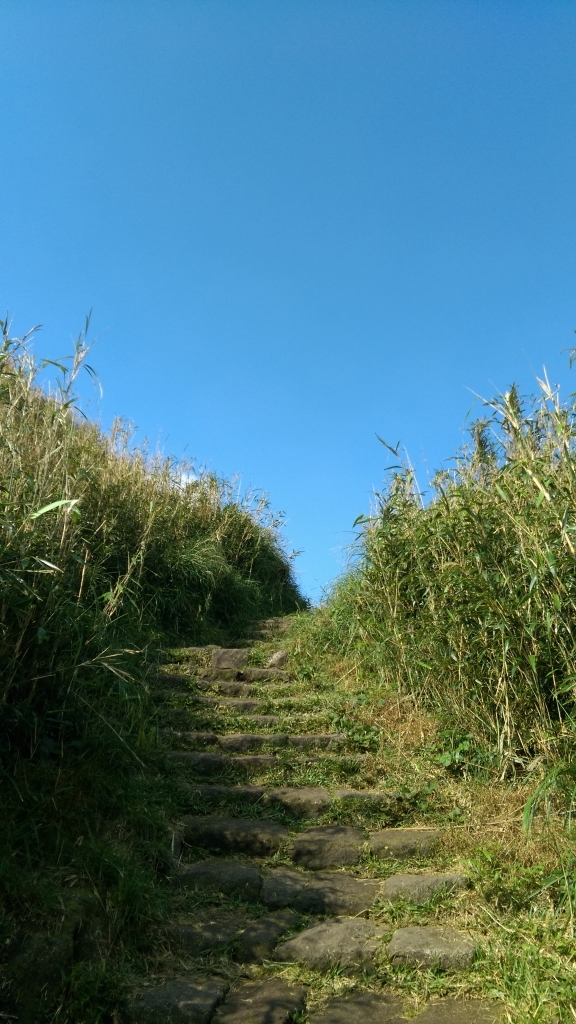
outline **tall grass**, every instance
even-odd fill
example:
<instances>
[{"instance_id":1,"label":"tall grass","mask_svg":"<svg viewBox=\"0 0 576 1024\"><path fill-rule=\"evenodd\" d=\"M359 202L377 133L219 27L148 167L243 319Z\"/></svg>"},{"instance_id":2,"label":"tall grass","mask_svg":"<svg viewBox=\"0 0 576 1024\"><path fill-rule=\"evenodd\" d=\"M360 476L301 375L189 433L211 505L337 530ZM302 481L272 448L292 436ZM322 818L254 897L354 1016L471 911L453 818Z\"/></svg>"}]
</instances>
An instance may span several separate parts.
<instances>
[{"instance_id":1,"label":"tall grass","mask_svg":"<svg viewBox=\"0 0 576 1024\"><path fill-rule=\"evenodd\" d=\"M265 498L240 498L233 484L205 474L194 477L190 467L134 444L129 428L119 421L108 434L79 413L74 389L90 348L82 332L70 363L59 366L57 384L49 391L39 385L44 365L32 357L29 338L12 339L5 320L0 349L0 673L0 817L0 883L4 897L0 911L35 914L67 878L78 879L114 892L126 914L138 917L149 900L157 866L165 855L166 834L161 782L154 785L154 730L147 707L146 672L156 664L158 645L177 638L182 643L237 641L252 620L292 611L303 604L294 581L291 560L281 544L278 519L271 514Z\"/></svg>"},{"instance_id":2,"label":"tall grass","mask_svg":"<svg viewBox=\"0 0 576 1024\"><path fill-rule=\"evenodd\" d=\"M439 710L457 732L481 737L505 766L547 755L571 732L576 671L576 407L572 396L564 403L545 377L534 399L522 400L515 389L487 404L487 414L472 425L470 444L458 453L453 470L443 470L434 477L432 495L425 501L409 464L397 467L387 489L378 495L373 515L362 525L355 563L336 587L318 624L326 642L355 658L383 681Z\"/></svg>"}]
</instances>

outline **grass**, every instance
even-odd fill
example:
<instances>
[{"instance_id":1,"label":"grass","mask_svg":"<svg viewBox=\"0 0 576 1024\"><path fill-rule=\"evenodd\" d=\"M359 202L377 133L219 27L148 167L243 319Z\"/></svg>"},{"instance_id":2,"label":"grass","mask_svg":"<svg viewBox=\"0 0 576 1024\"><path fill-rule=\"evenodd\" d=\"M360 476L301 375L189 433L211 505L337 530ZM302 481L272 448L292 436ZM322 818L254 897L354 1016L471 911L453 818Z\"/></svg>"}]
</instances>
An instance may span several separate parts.
<instances>
[{"instance_id":1,"label":"grass","mask_svg":"<svg viewBox=\"0 0 576 1024\"><path fill-rule=\"evenodd\" d=\"M164 775L148 681L158 668L159 648L176 639L183 644L245 642L251 622L305 607L294 581L291 559L281 544L280 525L263 495L240 497L237 486L137 445L128 426L118 421L108 434L80 414L75 389L89 352L86 330L79 336L72 358L55 367L58 382L50 391L39 383L46 364L33 359L30 338L12 339L6 321L0 323L0 480L3 494L0 533L0 770L3 778L0 790L0 938L7 958L19 950L28 932L62 933L62 894L87 894L106 921L100 957L73 968L58 1021L110 1020L126 949L136 956L150 923L163 917L166 899L161 882L170 858L170 812L175 809L174 786ZM49 1009L34 1008L30 1020L40 1020Z\"/></svg>"},{"instance_id":2,"label":"grass","mask_svg":"<svg viewBox=\"0 0 576 1024\"><path fill-rule=\"evenodd\" d=\"M512 1021L571 1021L576 1014L574 939L576 895L572 821L576 791L575 715L576 469L574 395L564 402L544 377L537 397L522 400L515 388L487 404L487 414L472 425L470 443L455 457L453 470L437 473L429 496L421 493L411 466L400 462L369 517L362 517L350 566L321 608L296 620L290 642L298 676L312 686L331 687L340 699L332 721L374 756L363 768L364 784L382 784L413 796L405 808L404 823L440 825L446 830L441 852L446 866L461 865L472 880L473 891L417 909L409 906L378 916L386 924L451 922L480 936L482 952L464 976L392 968L384 958L376 981L405 994L415 1010L432 994L459 993L501 999ZM321 999L322 986L348 985L334 978L314 983Z\"/></svg>"},{"instance_id":3,"label":"grass","mask_svg":"<svg viewBox=\"0 0 576 1024\"><path fill-rule=\"evenodd\" d=\"M236 980L246 969L255 977L278 976L309 984L308 1011L357 986L399 994L412 1015L436 995L480 996L502 1002L509 1021L563 1024L576 1016L574 947L576 892L572 821L576 786L574 631L576 591L576 407L542 380L538 397L523 401L514 388L488 405L450 471L437 474L431 495L421 495L410 465L400 465L361 528L351 564L324 605L312 612L302 604L273 518L263 500L241 500L230 484L137 447L122 423L106 435L75 410L74 388L89 351L84 333L54 392L43 391L26 341L12 341L6 323L0 360L0 477L5 487L0 565L2 701L2 802L0 938L8 960L28 930L72 938L83 950L52 1001L23 1020L72 1024L115 1023L127 984L190 970ZM335 969L322 974L293 965L239 966L231 947L190 958L176 953L160 938L166 918L193 917L214 906L249 919L264 909L168 886L172 830L184 814L217 812L277 820L296 832L307 825L277 807L232 796L216 802L183 790L184 781L373 787L390 794L389 806L368 808L337 801L316 823L348 823L370 831L395 824L441 826L442 846L430 857L396 864L365 856L353 873L375 878L401 871L463 869L472 886L456 896L439 895L424 906L376 904L370 915L389 934L402 925L448 923L475 933L481 949L469 971L458 973L395 967L382 955L373 974L354 979ZM241 715L196 703L193 676L209 655L186 653L189 644L248 643L252 621L288 613L292 624L279 642L289 650L294 704L280 685L254 683L254 691L283 731L337 731L345 735L344 751L364 756L348 762L300 760L282 749L272 769L248 771L226 768L209 776L167 759L158 732L167 723L185 730L267 731ZM251 645L250 664L263 666L279 641L273 633ZM159 664L191 678L170 690L155 678ZM285 847L263 866L290 863Z\"/></svg>"},{"instance_id":4,"label":"grass","mask_svg":"<svg viewBox=\"0 0 576 1024\"><path fill-rule=\"evenodd\" d=\"M536 398L522 402L515 388L488 405L490 415L477 421L471 429L471 443L456 456L454 470L436 473L431 497L425 501L408 464L396 469L386 490L377 496L373 514L363 522L354 561L307 632L308 660L316 673L319 649L338 654L346 665L351 657L359 672L440 715L451 733L454 756L467 754L466 744L474 746L476 756L510 773L523 769L536 758L557 757L572 741L575 646L576 574L576 505L575 406L572 398L564 403L545 379Z\"/></svg>"}]
</instances>

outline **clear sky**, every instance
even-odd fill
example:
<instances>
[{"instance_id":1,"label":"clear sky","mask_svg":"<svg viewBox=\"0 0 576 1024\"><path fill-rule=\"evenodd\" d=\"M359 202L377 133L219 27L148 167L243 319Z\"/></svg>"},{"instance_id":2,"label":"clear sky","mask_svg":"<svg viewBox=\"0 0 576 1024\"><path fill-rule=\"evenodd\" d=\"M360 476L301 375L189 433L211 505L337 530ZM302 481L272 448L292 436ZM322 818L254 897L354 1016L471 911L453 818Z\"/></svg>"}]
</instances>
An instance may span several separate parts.
<instances>
[{"instance_id":1,"label":"clear sky","mask_svg":"<svg viewBox=\"0 0 576 1024\"><path fill-rule=\"evenodd\" d=\"M316 598L339 570L355 516L368 510L372 489L381 485L387 457L375 434L405 445L422 479L460 444L472 390L486 396L516 380L526 389L543 364L568 391L576 388L561 350L576 342L576 5L573 0L144 0L0 0L0 308L9 308L19 333L38 321L44 325L38 349L50 356L65 354L90 307L99 340L92 356L105 390L98 410L104 426L120 413L168 451L192 456L212 469L268 491L273 506L286 514L286 538L298 550L301 586Z\"/></svg>"}]
</instances>

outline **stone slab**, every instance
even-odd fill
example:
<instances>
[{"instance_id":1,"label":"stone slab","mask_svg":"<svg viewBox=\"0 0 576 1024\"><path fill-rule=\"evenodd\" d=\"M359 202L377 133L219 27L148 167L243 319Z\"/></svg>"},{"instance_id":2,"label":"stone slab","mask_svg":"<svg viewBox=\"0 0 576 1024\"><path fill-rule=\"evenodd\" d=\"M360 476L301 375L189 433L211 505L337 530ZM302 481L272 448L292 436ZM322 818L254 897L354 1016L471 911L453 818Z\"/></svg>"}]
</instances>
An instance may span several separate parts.
<instances>
[{"instance_id":1,"label":"stone slab","mask_svg":"<svg viewBox=\"0 0 576 1024\"><path fill-rule=\"evenodd\" d=\"M370 836L369 841L369 849L374 855L384 859L402 859L415 856L426 856L438 842L442 835L442 831L429 829L425 830L394 828L382 830Z\"/></svg>"},{"instance_id":2,"label":"stone slab","mask_svg":"<svg viewBox=\"0 0 576 1024\"><path fill-rule=\"evenodd\" d=\"M219 753L191 751L172 751L167 754L170 760L174 760L194 768L201 772L216 770L222 770L232 767L244 769L253 769L270 767L276 763L276 756L272 754L268 755L242 755L236 756Z\"/></svg>"},{"instance_id":3,"label":"stone slab","mask_svg":"<svg viewBox=\"0 0 576 1024\"><path fill-rule=\"evenodd\" d=\"M263 702L259 700L252 699L225 697L210 697L198 696L196 699L197 703L203 704L212 707L223 707L238 712L255 712L262 708Z\"/></svg>"},{"instance_id":4,"label":"stone slab","mask_svg":"<svg viewBox=\"0 0 576 1024\"><path fill-rule=\"evenodd\" d=\"M319 915L328 914L358 916L367 913L379 895L381 883L370 879L359 879L341 872L317 872L294 901L293 907L302 913Z\"/></svg>"},{"instance_id":5,"label":"stone slab","mask_svg":"<svg viewBox=\"0 0 576 1024\"><path fill-rule=\"evenodd\" d=\"M218 743L224 750L241 752L255 748L259 748L266 744L276 747L282 747L287 745L288 741L288 736L283 734L262 734L236 733L222 735L218 737Z\"/></svg>"},{"instance_id":6,"label":"stone slab","mask_svg":"<svg viewBox=\"0 0 576 1024\"><path fill-rule=\"evenodd\" d=\"M193 979L182 978L169 981L161 985L147 988L134 995L129 1003L128 1020L133 1024L207 1024L219 1003L221 1003L229 987L221 978Z\"/></svg>"},{"instance_id":7,"label":"stone slab","mask_svg":"<svg viewBox=\"0 0 576 1024\"><path fill-rule=\"evenodd\" d=\"M239 937L238 944L237 959L244 963L258 963L270 957L279 940L290 928L294 927L298 920L298 915L293 911L286 909L262 917L255 922L247 926Z\"/></svg>"},{"instance_id":8,"label":"stone slab","mask_svg":"<svg viewBox=\"0 0 576 1024\"><path fill-rule=\"evenodd\" d=\"M245 648L236 649L234 648L218 648L212 652L211 661L211 665L212 669L241 669L246 665L249 654L249 650Z\"/></svg>"},{"instance_id":9,"label":"stone slab","mask_svg":"<svg viewBox=\"0 0 576 1024\"><path fill-rule=\"evenodd\" d=\"M393 962L401 962L429 967L437 966L445 970L465 969L471 964L475 952L476 944L469 936L450 927L427 926L421 927L414 926L398 929L387 947L387 954Z\"/></svg>"},{"instance_id":10,"label":"stone slab","mask_svg":"<svg viewBox=\"0 0 576 1024\"><path fill-rule=\"evenodd\" d=\"M272 754L264 754L260 755L241 755L230 758L230 763L237 768L254 769L271 767L277 763L276 755Z\"/></svg>"},{"instance_id":11,"label":"stone slab","mask_svg":"<svg viewBox=\"0 0 576 1024\"><path fill-rule=\"evenodd\" d=\"M465 889L468 884L468 878L460 873L430 873L415 875L398 873L391 876L384 883L382 894L386 900L393 902L404 899L417 904L425 903L437 893L442 891L453 892Z\"/></svg>"},{"instance_id":12,"label":"stone slab","mask_svg":"<svg viewBox=\"0 0 576 1024\"><path fill-rule=\"evenodd\" d=\"M393 996L370 992L358 992L350 995L335 998L310 1018L310 1024L397 1024L405 1020L402 1002Z\"/></svg>"},{"instance_id":13,"label":"stone slab","mask_svg":"<svg viewBox=\"0 0 576 1024\"><path fill-rule=\"evenodd\" d=\"M213 889L226 895L243 899L250 902L256 902L259 898L262 881L260 873L254 865L245 862L215 858L182 867L175 879L178 883L189 888L204 889Z\"/></svg>"},{"instance_id":14,"label":"stone slab","mask_svg":"<svg viewBox=\"0 0 576 1024\"><path fill-rule=\"evenodd\" d=\"M263 877L261 900L264 904L272 909L282 908L291 906L306 886L308 878L306 874L281 867L270 872Z\"/></svg>"},{"instance_id":15,"label":"stone slab","mask_svg":"<svg viewBox=\"0 0 576 1024\"><path fill-rule=\"evenodd\" d=\"M341 872L316 872L312 873L298 872L281 867L264 876L261 894L261 902L272 908L291 906L300 913L320 915L329 914L356 916L367 913L381 891L381 882L367 879L359 879Z\"/></svg>"},{"instance_id":16,"label":"stone slab","mask_svg":"<svg viewBox=\"0 0 576 1024\"><path fill-rule=\"evenodd\" d=\"M221 681L215 684L218 693L232 697L239 697L248 698L252 696L253 692L253 687L247 683L236 681Z\"/></svg>"},{"instance_id":17,"label":"stone slab","mask_svg":"<svg viewBox=\"0 0 576 1024\"><path fill-rule=\"evenodd\" d=\"M281 979L274 978L266 981L246 981L231 993L225 1003L219 1008L215 1017L215 1024L287 1024L297 1014L302 1012L305 1006L306 988L299 986L289 985Z\"/></svg>"},{"instance_id":18,"label":"stone slab","mask_svg":"<svg viewBox=\"0 0 576 1024\"><path fill-rule=\"evenodd\" d=\"M280 944L273 955L276 962L300 962L308 967L323 970L339 965L345 972L350 973L369 969L385 931L376 927L373 922L357 918L339 917L307 929L295 937Z\"/></svg>"},{"instance_id":19,"label":"stone slab","mask_svg":"<svg viewBox=\"0 0 576 1024\"><path fill-rule=\"evenodd\" d=\"M181 920L165 927L165 934L171 946L183 951L193 956L197 956L207 951L223 949L231 943L245 922L238 915L234 915L221 911L213 910L208 912L199 920Z\"/></svg>"},{"instance_id":20,"label":"stone slab","mask_svg":"<svg viewBox=\"0 0 576 1024\"><path fill-rule=\"evenodd\" d=\"M210 816L193 816L183 820L183 838L189 845L225 852L246 853L256 856L268 856L276 852L288 837L288 830L273 820Z\"/></svg>"},{"instance_id":21,"label":"stone slab","mask_svg":"<svg viewBox=\"0 0 576 1024\"><path fill-rule=\"evenodd\" d=\"M326 868L355 865L359 862L361 849L365 838L360 830L344 826L329 825L313 827L304 831L294 840L292 850L292 858L295 863L308 869L315 870Z\"/></svg>"},{"instance_id":22,"label":"stone slab","mask_svg":"<svg viewBox=\"0 0 576 1024\"><path fill-rule=\"evenodd\" d=\"M216 744L218 740L218 736L216 733L199 731L181 731L170 729L166 729L161 732L176 739L190 743L199 743Z\"/></svg>"},{"instance_id":23,"label":"stone slab","mask_svg":"<svg viewBox=\"0 0 576 1024\"><path fill-rule=\"evenodd\" d=\"M273 803L278 803L298 818L312 818L325 812L330 807L331 797L327 790L322 787L302 787L298 788L286 787L279 787L270 791L267 796L267 800Z\"/></svg>"}]
</instances>

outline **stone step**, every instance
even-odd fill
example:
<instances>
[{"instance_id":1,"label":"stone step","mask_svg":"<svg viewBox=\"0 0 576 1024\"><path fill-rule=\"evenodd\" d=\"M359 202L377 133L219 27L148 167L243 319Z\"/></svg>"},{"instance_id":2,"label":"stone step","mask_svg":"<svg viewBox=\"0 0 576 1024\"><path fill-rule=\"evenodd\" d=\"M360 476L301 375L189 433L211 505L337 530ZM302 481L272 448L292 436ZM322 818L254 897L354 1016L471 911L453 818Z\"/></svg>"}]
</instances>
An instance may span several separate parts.
<instances>
[{"instance_id":1,"label":"stone step","mask_svg":"<svg viewBox=\"0 0 576 1024\"><path fill-rule=\"evenodd\" d=\"M160 735L191 743L197 743L216 744L218 740L218 734L210 732L194 731L181 731L168 728L159 729Z\"/></svg>"},{"instance_id":2,"label":"stone step","mask_svg":"<svg viewBox=\"0 0 576 1024\"><path fill-rule=\"evenodd\" d=\"M329 748L345 740L345 736L341 734L311 734L299 736L272 733L266 734L237 733L225 734L219 734L204 732L180 732L163 729L163 733L171 733L176 738L192 743L209 743L216 744L225 750L234 751L245 751L251 748L257 748L267 745L275 747L295 747L299 749L319 746L325 748Z\"/></svg>"},{"instance_id":3,"label":"stone step","mask_svg":"<svg viewBox=\"0 0 576 1024\"><path fill-rule=\"evenodd\" d=\"M280 938L298 923L298 915L293 910L285 909L263 916L245 928L239 938L236 959L242 963L260 963L265 959L269 959Z\"/></svg>"},{"instance_id":4,"label":"stone step","mask_svg":"<svg viewBox=\"0 0 576 1024\"><path fill-rule=\"evenodd\" d=\"M394 874L383 883L382 896L387 902L394 903L404 900L417 904L422 904L427 902L435 895L440 892L455 892L467 889L470 880L463 874L456 872L450 873L425 873L420 875L402 874Z\"/></svg>"},{"instance_id":5,"label":"stone step","mask_svg":"<svg viewBox=\"0 0 576 1024\"><path fill-rule=\"evenodd\" d=\"M198 751L168 751L167 758L204 770L231 768L265 768L274 765L284 766L283 762L279 760L277 754L253 754L232 756L222 753ZM363 760L367 755L357 754L327 754L322 757L312 756L293 758L287 762L285 766L289 767L321 762L330 765L339 765Z\"/></svg>"},{"instance_id":6,"label":"stone step","mask_svg":"<svg viewBox=\"0 0 576 1024\"><path fill-rule=\"evenodd\" d=\"M175 882L181 886L195 890L213 890L233 898L237 898L250 902L258 902L262 884L262 878L260 872L254 864L242 861L219 858L214 858L189 865L181 865L175 878Z\"/></svg>"},{"instance_id":7,"label":"stone step","mask_svg":"<svg viewBox=\"0 0 576 1024\"><path fill-rule=\"evenodd\" d=\"M427 829L415 828L411 829L401 828L388 828L371 835L369 842L370 852L382 859L386 858L399 860L414 856L426 856L436 846L442 835L442 830L433 828Z\"/></svg>"},{"instance_id":8,"label":"stone step","mask_svg":"<svg viewBox=\"0 0 576 1024\"><path fill-rule=\"evenodd\" d=\"M302 818L310 818L315 817L327 811L331 804L332 799L328 791L323 787L276 787L267 794L267 800L273 803L278 803L297 817Z\"/></svg>"},{"instance_id":9,"label":"stone step","mask_svg":"<svg viewBox=\"0 0 576 1024\"><path fill-rule=\"evenodd\" d=\"M196 702L205 705L212 707L222 707L239 712L247 711L245 712L257 711L264 707L264 701L253 699L231 698L222 697L222 698L215 697L195 696Z\"/></svg>"},{"instance_id":10,"label":"stone step","mask_svg":"<svg viewBox=\"0 0 576 1024\"><path fill-rule=\"evenodd\" d=\"M276 787L268 791L264 786L209 784L186 784L186 791L208 798L228 798L243 797L258 800L263 798L268 802L280 804L297 818L313 818L328 811L334 800L338 800L339 789L332 794L324 787ZM440 836L442 830L402 829L384 829L369 838L369 848L372 853L382 859L389 858L399 860L407 857L427 855ZM377 793L379 805L385 804L389 806L395 799L393 795L382 793ZM359 791L361 799L363 791Z\"/></svg>"},{"instance_id":11,"label":"stone step","mask_svg":"<svg viewBox=\"0 0 576 1024\"><path fill-rule=\"evenodd\" d=\"M211 667L213 670L224 669L240 669L244 667L248 660L250 652L249 648L217 648L212 650L211 659Z\"/></svg>"},{"instance_id":12,"label":"stone step","mask_svg":"<svg viewBox=\"0 0 576 1024\"><path fill-rule=\"evenodd\" d=\"M303 914L324 915L330 914L356 916L367 914L380 894L382 882L378 880L360 879L346 873L331 871L303 872L281 867L270 872L264 876L260 899L264 904L272 909L290 907Z\"/></svg>"},{"instance_id":13,"label":"stone step","mask_svg":"<svg viewBox=\"0 0 576 1024\"><path fill-rule=\"evenodd\" d=\"M428 968L436 967L445 970L465 969L471 965L476 949L476 943L470 936L451 927L425 926L418 927L414 926L401 928L394 932L392 939L385 950L393 963L401 963Z\"/></svg>"},{"instance_id":14,"label":"stone step","mask_svg":"<svg viewBox=\"0 0 576 1024\"><path fill-rule=\"evenodd\" d=\"M308 828L295 837L292 845L291 854L294 863L309 870L314 870L355 865L359 863L362 849L366 840L364 835L360 829L337 825L327 825Z\"/></svg>"},{"instance_id":15,"label":"stone step","mask_svg":"<svg viewBox=\"0 0 576 1024\"><path fill-rule=\"evenodd\" d=\"M387 928L379 928L374 922L355 917L338 917L307 929L291 939L280 944L275 951L273 959L281 963L299 962L310 968L324 972L332 967L338 967L347 974L353 974L372 969L372 963L387 932Z\"/></svg>"},{"instance_id":16,"label":"stone step","mask_svg":"<svg viewBox=\"0 0 576 1024\"><path fill-rule=\"evenodd\" d=\"M238 934L245 922L239 915L217 908L210 908L198 919L185 918L166 925L163 930L164 935L172 947L194 956L213 950L221 950L230 944Z\"/></svg>"},{"instance_id":17,"label":"stone step","mask_svg":"<svg viewBox=\"0 0 576 1024\"><path fill-rule=\"evenodd\" d=\"M249 697L253 696L254 687L250 684L236 681L211 683L201 681L197 684L199 689L206 690L210 689L215 692L223 694L228 696Z\"/></svg>"},{"instance_id":18,"label":"stone step","mask_svg":"<svg viewBox=\"0 0 576 1024\"><path fill-rule=\"evenodd\" d=\"M230 984L220 977L198 978L177 978L168 980L160 984L148 987L137 993L129 1000L127 1020L132 1024L141 1024L162 1021L175 1021L208 1022L217 1006L222 1002Z\"/></svg>"},{"instance_id":19,"label":"stone step","mask_svg":"<svg viewBox=\"0 0 576 1024\"><path fill-rule=\"evenodd\" d=\"M279 978L273 978L266 980L251 980L245 981L232 991L226 1001L218 1008L213 1020L213 1024L287 1024L304 1011L307 989L302 986L291 985ZM200 1017L188 1018L200 1024Z\"/></svg>"},{"instance_id":20,"label":"stone step","mask_svg":"<svg viewBox=\"0 0 576 1024\"><path fill-rule=\"evenodd\" d=\"M405 1024L405 1019L402 1002L396 997L369 991L356 991L356 992L332 999L318 1012L310 1018L310 1024L365 1024ZM439 1017L436 1024L453 1024L452 1019ZM463 1021L463 1024L475 1024L474 1021ZM419 1021L419 1017L415 1017L414 1021Z\"/></svg>"},{"instance_id":21,"label":"stone step","mask_svg":"<svg viewBox=\"0 0 576 1024\"><path fill-rule=\"evenodd\" d=\"M288 838L288 830L277 822L265 819L249 819L230 817L206 816L191 816L182 821L182 837L188 845L225 853L229 852L247 854L254 856L265 857L274 854Z\"/></svg>"},{"instance_id":22,"label":"stone step","mask_svg":"<svg viewBox=\"0 0 576 1024\"><path fill-rule=\"evenodd\" d=\"M237 948L233 956L239 963L259 963L270 956L281 937L299 922L299 913L287 908L263 915L255 920L248 918L245 914L213 907L208 907L194 916L188 915L166 925L162 930L162 934L174 950L196 956L206 952L221 951L235 942Z\"/></svg>"},{"instance_id":23,"label":"stone step","mask_svg":"<svg viewBox=\"0 0 576 1024\"><path fill-rule=\"evenodd\" d=\"M236 768L252 769L269 767L278 763L275 755L249 755L232 757L222 754L208 752L186 751L171 751L167 755L171 760L178 761L201 770Z\"/></svg>"}]
</instances>

